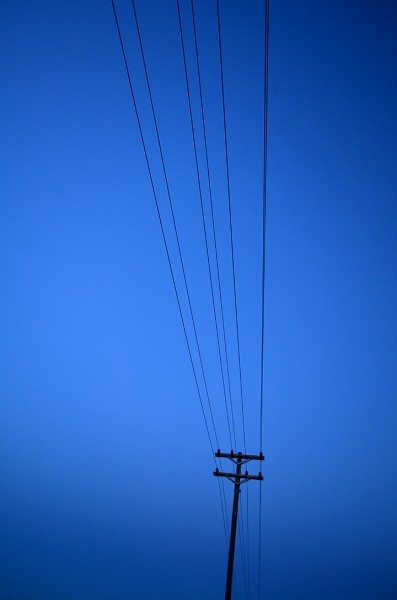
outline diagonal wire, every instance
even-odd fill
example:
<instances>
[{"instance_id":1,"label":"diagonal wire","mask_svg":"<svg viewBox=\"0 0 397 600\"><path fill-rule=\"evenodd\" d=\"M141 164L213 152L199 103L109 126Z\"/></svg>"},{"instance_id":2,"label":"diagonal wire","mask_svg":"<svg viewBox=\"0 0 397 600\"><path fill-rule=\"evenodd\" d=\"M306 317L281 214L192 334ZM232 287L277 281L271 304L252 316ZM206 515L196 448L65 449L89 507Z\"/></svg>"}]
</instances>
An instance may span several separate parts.
<instances>
[{"instance_id":1,"label":"diagonal wire","mask_svg":"<svg viewBox=\"0 0 397 600\"><path fill-rule=\"evenodd\" d=\"M220 347L218 323L215 306L214 289L212 277L211 266L209 255L207 231L205 221L201 183L198 161L197 148L193 120L193 115L188 74L187 69L185 47L184 42L181 16L179 0L177 0L178 18L184 69L185 74L186 88L189 107L190 122L192 134L198 188L199 192L201 213L207 259L208 271L210 283L212 304L213 309L218 351L224 397L228 427L230 442L232 446L232 439L230 427L230 422L226 396L225 381ZM225 514L227 515L226 500L224 483L222 479L222 487L224 507ZM234 425L233 407L231 407L232 424L235 444L236 444L236 433ZM222 465L222 460L219 461Z\"/></svg>"},{"instance_id":2,"label":"diagonal wire","mask_svg":"<svg viewBox=\"0 0 397 600\"><path fill-rule=\"evenodd\" d=\"M206 160L206 168L208 181L211 215L212 232L215 252L215 256L217 279L219 298L220 303L224 353L225 353L226 372L228 385L229 400L234 423L230 376L229 362L228 355L226 337L222 290L220 278L220 273L215 223L214 214L211 177L209 163L208 149L205 118L202 89L201 78L200 64L197 37L195 18L194 4L193 0L191 0L191 5L193 24L195 48L200 100L201 114L203 130L205 154Z\"/></svg>"},{"instance_id":3,"label":"diagonal wire","mask_svg":"<svg viewBox=\"0 0 397 600\"><path fill-rule=\"evenodd\" d=\"M230 186L229 159L228 152L227 129L225 103L224 81L223 68L223 58L221 36L220 11L219 4L219 0L217 0L217 16L218 34L219 52L221 79L222 101L223 121L225 152L226 165L227 187L228 199L229 221L231 252L232 265L234 298L235 318L237 343L239 374L240 392L244 448L246 452L245 418L244 413L243 386L242 382L241 359L240 344L238 318L235 268L233 236L232 217L231 199Z\"/></svg>"},{"instance_id":4,"label":"diagonal wire","mask_svg":"<svg viewBox=\"0 0 397 600\"><path fill-rule=\"evenodd\" d=\"M136 9L134 0L132 0L132 5L141 53L152 113L159 150L166 187L168 200L177 244L178 251L189 308L197 349L208 404L217 447L219 448L219 443L215 425L211 403L204 368L200 346L193 311L184 263L181 248L178 231L173 206L172 198L170 190L165 162L158 126L149 77L147 67Z\"/></svg>"},{"instance_id":5,"label":"diagonal wire","mask_svg":"<svg viewBox=\"0 0 397 600\"><path fill-rule=\"evenodd\" d=\"M227 130L225 102L224 77L223 72L223 58L221 32L221 26L219 0L217 0L217 19L218 33L219 53L221 80L222 103L224 138L226 166L227 186L229 217L230 240L232 264L233 282L235 317L238 359L239 373L240 393L244 448L246 453L246 436L245 427L244 404L242 379L241 358L238 316L235 269L234 252L232 217L230 182ZM249 541L248 495L247 497L247 539ZM247 540L247 569L248 574L250 570L249 565L249 542ZM250 579L248 575L248 594L250 591Z\"/></svg>"},{"instance_id":6,"label":"diagonal wire","mask_svg":"<svg viewBox=\"0 0 397 600\"><path fill-rule=\"evenodd\" d=\"M195 51L200 100L201 118L203 131L206 165L211 213L212 232L215 251L215 258L218 288L221 313L221 318L225 358L229 397L232 417L233 415L233 409L231 391L230 374L227 347L222 293L220 275L215 224L213 205L213 199L210 168L209 163L208 147L206 129L204 106L201 78L200 64L197 35L194 5L194 1L191 0L191 7L193 26ZM243 544L246 554L246 560L243 564L243 571L246 595L250 596L249 537L248 495L248 488L247 491L247 509L246 513L247 525L245 535L245 519L241 510L241 525L242 531L241 535L243 540L247 539L247 545ZM240 549L242 553L241 540L240 542Z\"/></svg>"},{"instance_id":7,"label":"diagonal wire","mask_svg":"<svg viewBox=\"0 0 397 600\"><path fill-rule=\"evenodd\" d=\"M219 493L221 506L222 508L222 516L224 531L225 535L226 549L228 549L228 534L227 519L226 506L225 497L224 486L223 489L223 496L222 493L221 484L220 479L222 478L217 477L218 483Z\"/></svg>"},{"instance_id":8,"label":"diagonal wire","mask_svg":"<svg viewBox=\"0 0 397 600\"><path fill-rule=\"evenodd\" d=\"M132 82L127 61L115 5L113 0L111 0L113 12L114 16L124 63L129 84L130 91L135 114L138 126L149 176L159 222L172 280L182 324L184 334L199 400L206 430L214 462L216 468L218 468L218 463L214 455L215 453L205 412L196 371L194 364L186 327L173 269L165 233L158 202L157 196L147 150L133 88ZM224 526L227 546L228 533L227 520L227 511L224 486L222 480L222 494L221 491L221 486L219 486L222 517Z\"/></svg>"},{"instance_id":9,"label":"diagonal wire","mask_svg":"<svg viewBox=\"0 0 397 600\"><path fill-rule=\"evenodd\" d=\"M213 310L217 340L217 344L222 381L223 390L227 419L230 441L233 446L230 424L229 412L227 404L227 399L225 383L225 379L221 353L218 322L215 305L213 279L209 254L207 230L205 220L201 181L199 169L197 148L195 132L193 120L192 107L186 57L182 25L179 0L177 0L178 17L184 68L185 77L190 119L191 128L194 151L196 171L200 201L201 212L206 252ZM234 420L233 410L231 405L231 418L234 442L236 448L236 440Z\"/></svg>"},{"instance_id":10,"label":"diagonal wire","mask_svg":"<svg viewBox=\"0 0 397 600\"><path fill-rule=\"evenodd\" d=\"M152 173L149 160L145 141L137 107L130 74L127 62L119 24L115 7L114 0L111 0L118 33L129 84L133 104L143 148L156 208L167 258L177 302L189 355L201 407L206 429L212 452L214 453L214 449L202 400L200 389L194 364L190 344L188 339L186 327L176 283L175 277L165 233L160 211Z\"/></svg>"},{"instance_id":11,"label":"diagonal wire","mask_svg":"<svg viewBox=\"0 0 397 600\"><path fill-rule=\"evenodd\" d=\"M263 207L262 230L262 291L261 314L261 370L260 409L260 448L262 454L263 442L263 408L264 386L264 315L265 293L266 239L266 219L267 197L267 157L268 135L268 76L269 54L269 31L270 9L270 0L265 0L265 22L264 45L264 122L263 141L264 145L263 156ZM258 571L258 598L260 598L261 588L261 564L262 542L262 481L260 481L259 510L259 548Z\"/></svg>"},{"instance_id":12,"label":"diagonal wire","mask_svg":"<svg viewBox=\"0 0 397 600\"><path fill-rule=\"evenodd\" d=\"M146 61L136 8L134 0L131 0L133 9L134 17L145 75L155 129L167 193L174 229L183 276L195 338L206 393L216 442L219 449L219 443L216 431L206 378L202 358L194 316L191 301L187 279L179 238L168 179L157 120ZM222 510L222 515L226 537L227 540L229 528L227 523L228 515L224 485L224 481L222 480L219 488ZM215 459L215 467L219 466ZM220 459L220 464L222 467L222 460ZM213 447L212 454L214 454Z\"/></svg>"}]
</instances>

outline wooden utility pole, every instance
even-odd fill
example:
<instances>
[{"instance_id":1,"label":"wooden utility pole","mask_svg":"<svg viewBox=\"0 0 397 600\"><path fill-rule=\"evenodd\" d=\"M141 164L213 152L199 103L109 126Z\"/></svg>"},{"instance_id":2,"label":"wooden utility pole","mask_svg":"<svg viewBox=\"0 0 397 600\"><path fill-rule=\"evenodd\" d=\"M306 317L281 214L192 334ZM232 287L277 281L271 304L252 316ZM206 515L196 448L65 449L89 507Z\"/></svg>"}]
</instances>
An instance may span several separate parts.
<instances>
[{"instance_id":1,"label":"wooden utility pole","mask_svg":"<svg viewBox=\"0 0 397 600\"><path fill-rule=\"evenodd\" d=\"M232 451L229 453L221 453L219 449L214 455L218 458L226 458L232 461L236 466L236 471L229 473L220 472L218 468L213 472L214 476L225 477L234 483L234 492L230 539L226 583L225 596L225 600L231 600L233 575L234 559L239 499L240 493L240 485L252 479L261 481L263 478L261 471L256 475L251 475L246 471L242 475L241 470L242 465L252 460L257 460L262 461L265 459L261 451L259 455L250 455L239 452L237 454Z\"/></svg>"}]
</instances>

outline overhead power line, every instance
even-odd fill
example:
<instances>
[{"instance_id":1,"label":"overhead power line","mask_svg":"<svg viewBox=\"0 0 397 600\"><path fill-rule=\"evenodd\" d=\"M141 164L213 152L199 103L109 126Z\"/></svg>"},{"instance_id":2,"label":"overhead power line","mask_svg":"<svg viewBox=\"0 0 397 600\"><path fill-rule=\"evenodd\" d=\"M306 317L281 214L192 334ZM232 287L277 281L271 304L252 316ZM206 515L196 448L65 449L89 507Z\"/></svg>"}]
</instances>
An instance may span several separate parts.
<instances>
[{"instance_id":1,"label":"overhead power line","mask_svg":"<svg viewBox=\"0 0 397 600\"><path fill-rule=\"evenodd\" d=\"M195 362L198 356L215 440L219 448L218 439L193 310L174 211L172 199L147 67L134 0L131 0L147 85L154 124L178 252L197 351L197 356L194 357L176 279L175 273L160 209L148 151L139 114L115 5L115 0L111 1L135 114L143 149L174 290L204 422L212 454L218 456L215 452L202 394ZM211 213L212 233L215 251L215 258L222 326L224 351L230 406L231 424L230 422L217 313L204 207L189 81L179 0L177 0L178 16L187 93L203 228L219 358L229 434L231 445L233 429L234 444L236 445L236 435L234 419L221 283L217 245L205 118L195 17L193 0L191 4L202 124L203 128L205 156ZM260 413L259 418L260 457L262 461L263 433L264 371L264 314L265 292L266 225L267 181L268 91L269 15L269 0L265 0L264 73L264 123L262 248L261 324L260 379ZM228 139L225 99L225 90L220 11L220 2L217 0L217 20L224 140L232 272L233 278L233 292L241 407L242 427L244 447L246 453L246 435L238 308L233 230ZM258 572L258 597L260 597L261 581L262 521L262 487L260 484L259 505L259 549ZM244 578L246 591L249 578L249 556L245 564L243 549L245 542L244 529L240 536ZM220 498L225 534L227 539L227 525L225 493L219 485ZM230 478L238 475L229 474L224 474ZM247 521L248 519L248 497L247 499ZM249 543L247 530L247 549ZM217 460L214 458L217 472Z\"/></svg>"},{"instance_id":2,"label":"overhead power line","mask_svg":"<svg viewBox=\"0 0 397 600\"><path fill-rule=\"evenodd\" d=\"M222 44L219 0L217 0L217 16L218 38L221 80L222 102L223 123L224 135L225 154L226 166L227 190L228 202L229 222L231 253L232 266L233 284L234 305L237 345L239 374L240 392L244 449L246 453L246 440L245 425L244 406L241 361L240 342L238 316L236 286L235 265L234 252L233 231L232 218L231 197L230 184L229 161L227 130L226 118L225 101L223 62Z\"/></svg>"},{"instance_id":3,"label":"overhead power line","mask_svg":"<svg viewBox=\"0 0 397 600\"><path fill-rule=\"evenodd\" d=\"M193 374L204 422L212 455L214 458L215 468L218 468L218 463L214 455L215 454L207 419L205 412L192 353L190 345L175 277L160 210L144 136L133 87L118 19L114 0L111 0L114 18L116 25L125 68L128 80L131 97L137 122L152 190L164 245L178 307L178 308ZM222 485L218 482L223 523L225 532L226 546L228 534L227 511L224 487L222 480ZM157 123L148 79L147 79L154 119L156 126L156 131L158 135ZM214 431L217 444L219 448L214 421L213 423ZM161 149L160 139L158 136L158 140L162 161L163 157ZM213 421L212 411L209 396L208 397L212 420ZM177 236L176 225L174 220L175 233ZM135 7L133 3L135 18L136 16ZM138 22L136 20L138 32L139 33ZM147 70L145 64L145 72L147 77ZM198 346L198 340L196 335L196 342ZM165 179L167 173L164 171ZM183 257L180 255L181 263ZM191 313L192 321L194 315ZM142 54L143 56L143 49L141 45ZM202 376L205 378L204 371ZM141 43L141 39L139 34L139 39ZM186 278L185 283L187 287ZM202 370L203 366L201 362ZM208 390L206 386L207 394Z\"/></svg>"},{"instance_id":4,"label":"overhead power line","mask_svg":"<svg viewBox=\"0 0 397 600\"><path fill-rule=\"evenodd\" d=\"M180 242L179 236L168 179L164 156L159 131L150 82L143 46L137 14L134 0L132 0L132 5L139 43L144 69L149 96L151 109L155 128L156 135L166 187L168 200L169 204L178 251L188 303L199 360L208 404L216 443L219 448L219 443L213 413L202 356L191 299L186 273Z\"/></svg>"},{"instance_id":5,"label":"overhead power line","mask_svg":"<svg viewBox=\"0 0 397 600\"><path fill-rule=\"evenodd\" d=\"M236 446L236 434L231 391L230 376L224 317L223 301L221 287L215 223L213 205L213 199L209 161L202 87L195 15L194 0L190 1L191 6L194 40L201 118L204 142L206 172L207 176L211 215L212 232L214 245L217 278L221 317L229 398L234 441ZM208 243L203 204L202 190L194 125L188 73L179 0L177 0L179 24L187 93L194 152L204 234L211 291L213 309L217 340L219 359L221 371L224 396L227 416L228 416L224 373L221 354L218 323L215 306L213 283L208 247ZM248 575L249 571L249 557L248 502L247 505L247 527L245 533L245 518L241 513L239 528L239 539L243 573L245 594L246 598L250 595L250 583Z\"/></svg>"},{"instance_id":6,"label":"overhead power line","mask_svg":"<svg viewBox=\"0 0 397 600\"><path fill-rule=\"evenodd\" d=\"M197 146L193 118L192 106L189 81L186 58L185 48L182 25L179 0L177 0L178 18L184 69L185 78L190 120L195 161L197 179L204 236L210 286L213 311L216 332L217 344L221 374L228 427L231 447L233 447L232 437L230 423L231 420L234 440L234 447L236 447L236 439L233 411L231 408L231 419L229 418L229 413L228 409L224 374L221 354L219 332L218 323L215 305L214 292L212 274L209 252L207 232L205 219L201 181L199 168Z\"/></svg>"},{"instance_id":7,"label":"overhead power line","mask_svg":"<svg viewBox=\"0 0 397 600\"><path fill-rule=\"evenodd\" d=\"M149 97L156 135L166 187L168 200L171 214L178 251L189 308L197 349L204 385L216 442L219 448L219 443L216 429L204 366L197 331L189 289L179 237L168 178L158 125L147 65L143 45L137 13L134 0L131 0L141 54ZM227 538L228 525L227 524L227 509L224 485L223 480L219 487L222 509L222 515L224 522L225 533Z\"/></svg>"},{"instance_id":8,"label":"overhead power line","mask_svg":"<svg viewBox=\"0 0 397 600\"><path fill-rule=\"evenodd\" d=\"M229 363L226 335L222 290L221 283L217 241L213 205L213 199L211 177L210 171L205 117L201 78L201 73L198 46L196 26L194 4L193 0L191 0L191 5L193 25L197 71L199 88L201 115L203 131L205 155L206 161L206 169L208 181L212 230L215 254L215 260L220 307L224 349L228 390L232 417L233 415L233 409L231 388ZM234 416L233 421L234 424Z\"/></svg>"},{"instance_id":9,"label":"overhead power line","mask_svg":"<svg viewBox=\"0 0 397 600\"><path fill-rule=\"evenodd\" d=\"M111 0L121 48L125 67L128 79L130 91L143 149L156 208L156 209L168 262L181 320L195 382L207 433L212 452L214 452L214 448L211 437L202 399L202 398L192 354L182 310L179 294L177 289L175 277L168 246L162 219L160 211L155 187L147 150L133 88L120 29L116 10L114 0Z\"/></svg>"}]
</instances>

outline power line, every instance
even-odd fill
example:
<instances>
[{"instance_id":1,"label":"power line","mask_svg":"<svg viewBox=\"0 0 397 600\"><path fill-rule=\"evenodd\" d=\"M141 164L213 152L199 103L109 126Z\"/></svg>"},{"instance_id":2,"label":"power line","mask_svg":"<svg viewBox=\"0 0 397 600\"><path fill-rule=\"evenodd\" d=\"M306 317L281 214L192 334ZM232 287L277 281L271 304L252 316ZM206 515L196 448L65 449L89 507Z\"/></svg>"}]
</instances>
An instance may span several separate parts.
<instances>
[{"instance_id":1,"label":"power line","mask_svg":"<svg viewBox=\"0 0 397 600\"><path fill-rule=\"evenodd\" d=\"M145 157L168 262L192 369L209 442L213 455L214 449L202 399L201 393L177 286L158 201L146 145L136 102L117 15L114 0L112 0L112 5L135 113ZM262 274L262 334L261 357L261 394L260 417L260 446L262 450L263 428L263 377L264 343L264 299L265 277L265 247L266 201L267 149L267 112L268 90L268 49L269 15L269 0L266 4L265 54L264 153L263 229ZM230 181L226 120L222 50L219 7L219 0L217 0L218 30L221 71L223 119L224 131L228 198L230 236L232 260L234 301L237 341L244 446L246 445L243 393L237 302L231 203L230 192ZM175 219L158 129L150 85L135 8L134 0L132 2L147 82L155 126L174 226L185 284L202 372L205 387L216 441L217 435L212 410L194 319ZM186 80L188 91L190 115L194 145L202 214L211 287L213 307L216 321L216 313L209 256L199 171L187 72L185 52L183 46L183 52ZM260 488L259 536L259 576L258 595L260 593L261 533L261 522L262 488ZM226 523L221 488L219 488L224 525L226 532ZM179 21L182 44L183 40L179 3L177 0ZM203 123L205 127L202 98L201 81L200 82L200 94ZM213 215L212 194L211 192L211 208L214 238L216 241ZM206 159L210 186L207 143L205 135ZM217 330L218 347L220 362L222 369L218 327ZM196 31L195 33L196 52L198 62ZM218 267L219 291L221 296L219 272Z\"/></svg>"},{"instance_id":2,"label":"power line","mask_svg":"<svg viewBox=\"0 0 397 600\"><path fill-rule=\"evenodd\" d=\"M225 382L221 353L219 337L218 319L216 313L213 282L212 277L211 264L209 255L207 231L205 220L202 191L197 149L196 138L194 127L192 106L186 58L185 46L183 36L183 32L181 14L179 0L177 0L179 30L181 42L182 54L185 77L187 95L194 153L198 188L199 193L201 213L207 261L209 279L210 283L212 306L213 310L218 351L219 361L221 372L222 383L230 442L232 446L232 440L229 415L227 404ZM234 422L233 409L231 404L231 412L234 441L236 446L236 434ZM225 492L222 481L223 498L225 511L227 515ZM200 94L202 103L201 86L201 79L200 82ZM208 152L207 154L207 165L208 163ZM198 53L196 57L198 61Z\"/></svg>"},{"instance_id":3,"label":"power line","mask_svg":"<svg viewBox=\"0 0 397 600\"><path fill-rule=\"evenodd\" d=\"M210 284L212 304L215 324L218 351L223 389L228 427L231 446L233 446L230 425L229 411L228 411L225 381L221 353L220 344L218 323L215 305L214 292L211 266L209 254L208 241L203 202L201 182L199 169L197 147L193 119L191 98L185 50L179 0L177 0L178 17L182 51L185 77L190 119L195 161L201 211L207 261ZM231 410L231 417L233 434L235 447L236 447L236 440L233 410Z\"/></svg>"},{"instance_id":4,"label":"power line","mask_svg":"<svg viewBox=\"0 0 397 600\"><path fill-rule=\"evenodd\" d=\"M224 85L223 64L220 17L219 0L217 0L217 15L218 35L219 51L221 80L222 102L224 138L226 167L228 204L231 253L232 265L233 283L235 318L237 342L238 360L239 371L240 393L242 417L242 421L244 445L244 448L246 452L246 442L245 423L244 410L243 389L242 380L241 361L240 344L238 318L236 285L235 268L233 236L232 217L230 183L229 162L227 134Z\"/></svg>"},{"instance_id":5,"label":"power line","mask_svg":"<svg viewBox=\"0 0 397 600\"><path fill-rule=\"evenodd\" d=\"M175 216L165 163L154 104L148 72L138 20L134 0L132 0L132 5L141 53L149 96L151 108L156 134L165 182L172 219L177 245L178 251L189 308L201 369L208 404L216 441L218 448L219 445L208 388L197 331L186 274Z\"/></svg>"},{"instance_id":6,"label":"power line","mask_svg":"<svg viewBox=\"0 0 397 600\"><path fill-rule=\"evenodd\" d=\"M218 484L220 499L221 504L222 508L222 516L224 531L225 535L226 549L228 548L228 531L227 522L224 510L226 508L226 504L224 504L224 498L222 497L221 484L221 483L218 479ZM224 485L223 487L223 493L224 491Z\"/></svg>"},{"instance_id":7,"label":"power line","mask_svg":"<svg viewBox=\"0 0 397 600\"><path fill-rule=\"evenodd\" d=\"M193 0L191 0L191 5L193 24L196 60L198 77L200 101L202 123L203 129L204 143L206 162L206 169L208 181L210 204L212 229L215 253L215 258L218 288L221 316L226 369L229 396L229 400L231 408L231 413L233 416L233 410L231 388L229 363L226 338L225 323L223 301L222 290L220 278L220 273L217 241L214 214L212 188L209 160L207 139L202 88L199 55L197 37L195 18L194 4Z\"/></svg>"},{"instance_id":8,"label":"power line","mask_svg":"<svg viewBox=\"0 0 397 600\"><path fill-rule=\"evenodd\" d=\"M191 0L191 5L196 61L201 113L208 184L211 212L213 238L214 242L218 284L218 289L220 296L220 300L223 330L223 337L227 370L230 405L234 440L236 446L236 435L231 394L231 390L224 320L218 256L217 250L211 181L209 165L208 148L204 112L204 107L200 69L200 62L198 49L196 25L193 0ZM177 1L179 24L188 101L195 160L203 225L208 267L211 289L211 293L218 348L219 359L222 377L223 390L227 415L228 417L225 382L221 354L218 324L215 307L213 283L208 248L208 242L204 214L201 182L198 161L196 140L194 128L191 98L187 65L179 0ZM247 570L249 570L246 565L245 554L247 555L247 563L249 559L248 549L245 544L245 520L243 514L241 514L241 524L239 524L240 534L240 548L243 571L245 593L246 597L248 593ZM247 538L250 537L247 530Z\"/></svg>"},{"instance_id":9,"label":"power line","mask_svg":"<svg viewBox=\"0 0 397 600\"><path fill-rule=\"evenodd\" d=\"M224 315L220 277L219 264L215 228L211 179L209 165L208 150L205 121L199 57L193 0L191 0L191 5L193 24L195 48L198 78L201 113L204 138L204 143L210 202L213 235L215 251L216 264L222 323L223 337L229 394L232 418L234 428L233 408L231 392L229 365L225 329ZM228 152L224 86L222 49L220 27L219 2L217 4L218 28L218 33L220 57L222 92L222 101L226 159L230 233L233 271L233 284L237 342L240 386L244 448L246 453L246 441L244 411L241 365L239 333L237 307L233 237L231 208ZM246 566L243 561L243 569L246 595L249 592L250 581L249 576L249 530L248 507L248 493L247 495L247 545L245 549L247 557ZM243 514L241 514L242 531L244 536L245 522Z\"/></svg>"},{"instance_id":10,"label":"power line","mask_svg":"<svg viewBox=\"0 0 397 600\"><path fill-rule=\"evenodd\" d=\"M148 72L139 23L134 0L131 0L134 16L145 75L149 96L151 108L162 167L172 219L184 281L193 328L199 359L208 403L216 441L219 448L219 443L216 430L206 377L202 357L194 316L184 263L179 238L171 194L160 136ZM224 486L223 480L219 489L222 509L222 514L226 536L228 531L227 518L227 509ZM220 463L222 466L222 459Z\"/></svg>"},{"instance_id":11,"label":"power line","mask_svg":"<svg viewBox=\"0 0 397 600\"><path fill-rule=\"evenodd\" d=\"M182 309L170 255L160 211L156 192L145 141L137 107L130 74L127 61L116 11L114 3L114 0L111 0L124 62L129 83L130 90L143 148L153 194L165 249L169 266L182 324L189 355L203 416L208 437L212 452L214 455L214 449L203 404L192 354L186 328L185 321L183 316Z\"/></svg>"},{"instance_id":12,"label":"power line","mask_svg":"<svg viewBox=\"0 0 397 600\"><path fill-rule=\"evenodd\" d=\"M151 168L138 110L129 69L114 1L115 0L111 0L113 12L114 16L124 63L129 84L130 91L143 149L156 208L156 209L168 262L179 312L194 378L200 404L207 434L212 454L214 458L215 467L218 468L218 464L216 459L213 445L205 412L201 394L188 336L184 318L171 260L159 206ZM224 487L222 480L223 502L222 499L221 486L219 486L222 517L224 525L227 545L227 512Z\"/></svg>"}]
</instances>

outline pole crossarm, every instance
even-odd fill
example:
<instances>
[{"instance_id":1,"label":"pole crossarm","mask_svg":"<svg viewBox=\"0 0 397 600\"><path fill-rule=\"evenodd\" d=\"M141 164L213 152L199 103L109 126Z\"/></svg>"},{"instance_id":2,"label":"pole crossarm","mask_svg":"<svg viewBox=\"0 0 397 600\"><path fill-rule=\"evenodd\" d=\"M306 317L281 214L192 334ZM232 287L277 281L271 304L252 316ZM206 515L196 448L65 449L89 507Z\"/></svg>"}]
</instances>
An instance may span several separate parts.
<instances>
[{"instance_id":1,"label":"pole crossarm","mask_svg":"<svg viewBox=\"0 0 397 600\"><path fill-rule=\"evenodd\" d=\"M259 455L248 454L244 454L240 452L234 453L232 449L230 453L223 453L218 449L214 456L221 458L227 458L237 462L238 459L241 459L241 461L247 462L251 460L258 460L262 461L266 459L261 451Z\"/></svg>"},{"instance_id":2,"label":"pole crossarm","mask_svg":"<svg viewBox=\"0 0 397 600\"><path fill-rule=\"evenodd\" d=\"M242 474L234 473L227 473L221 472L217 469L212 473L216 476L221 477L225 477L234 483L239 484L245 483L250 480L264 480L263 476L261 472L258 473L258 475L252 475L247 472Z\"/></svg>"}]
</instances>

